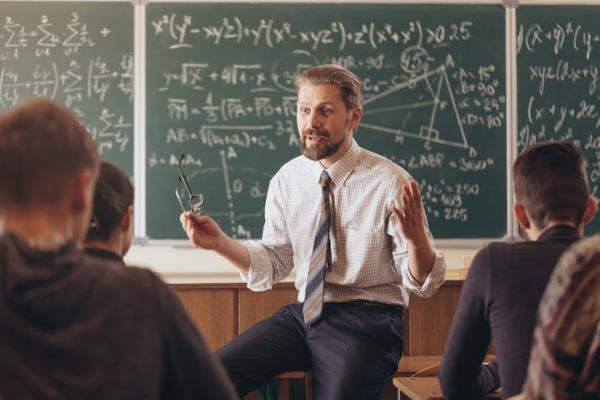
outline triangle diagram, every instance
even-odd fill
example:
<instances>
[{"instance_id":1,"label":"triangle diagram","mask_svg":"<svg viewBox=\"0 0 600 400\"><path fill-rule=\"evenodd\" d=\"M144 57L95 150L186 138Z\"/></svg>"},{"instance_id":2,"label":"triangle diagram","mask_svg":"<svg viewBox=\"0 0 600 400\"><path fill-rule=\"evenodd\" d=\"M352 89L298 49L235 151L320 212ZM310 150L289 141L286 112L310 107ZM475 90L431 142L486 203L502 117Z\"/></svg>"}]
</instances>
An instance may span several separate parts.
<instances>
[{"instance_id":1,"label":"triangle diagram","mask_svg":"<svg viewBox=\"0 0 600 400\"><path fill-rule=\"evenodd\" d=\"M426 72L390 88L367 99L366 98L361 127L373 131L401 136L454 147L468 148L468 144L448 79L445 68L441 66L435 70Z\"/></svg>"}]
</instances>

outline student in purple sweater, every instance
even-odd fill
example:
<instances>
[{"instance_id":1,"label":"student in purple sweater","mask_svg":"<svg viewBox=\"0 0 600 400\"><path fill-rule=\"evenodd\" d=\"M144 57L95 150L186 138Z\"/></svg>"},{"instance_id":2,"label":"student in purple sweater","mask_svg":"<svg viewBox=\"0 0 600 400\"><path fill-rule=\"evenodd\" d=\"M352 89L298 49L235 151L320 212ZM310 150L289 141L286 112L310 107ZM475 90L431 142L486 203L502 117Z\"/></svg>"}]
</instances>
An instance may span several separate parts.
<instances>
[{"instance_id":1,"label":"student in purple sweater","mask_svg":"<svg viewBox=\"0 0 600 400\"><path fill-rule=\"evenodd\" d=\"M515 243L493 243L481 250L474 259L464 285L457 312L452 324L439 374L440 383L446 399L466 399L477 398L501 386L502 397L507 398L519 393L526 377L528 360L538 304L557 261L565 249L583 235L583 226L593 218L597 207L595 200L590 196L583 155L572 145L564 142L546 142L529 148L516 159L513 171L516 200L514 212L526 241ZM496 363L481 365L491 341L495 347Z\"/></svg>"}]
</instances>

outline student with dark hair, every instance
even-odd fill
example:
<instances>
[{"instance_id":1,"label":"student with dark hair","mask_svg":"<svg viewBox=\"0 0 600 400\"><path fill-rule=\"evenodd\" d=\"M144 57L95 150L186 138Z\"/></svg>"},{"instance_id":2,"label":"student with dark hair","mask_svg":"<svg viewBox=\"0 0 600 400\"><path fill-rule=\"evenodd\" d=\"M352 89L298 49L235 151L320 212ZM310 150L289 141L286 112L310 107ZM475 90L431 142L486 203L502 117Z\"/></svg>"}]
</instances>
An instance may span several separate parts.
<instances>
[{"instance_id":1,"label":"student with dark hair","mask_svg":"<svg viewBox=\"0 0 600 400\"><path fill-rule=\"evenodd\" d=\"M126 254L130 247L133 236L133 211L134 189L127 175L117 167L107 162L102 162L94 195L92 215L88 231L83 245L86 253L102 257L122 261L122 257Z\"/></svg>"},{"instance_id":2,"label":"student with dark hair","mask_svg":"<svg viewBox=\"0 0 600 400\"><path fill-rule=\"evenodd\" d=\"M440 370L440 383L446 399L466 399L477 398L498 387L502 387L502 397L506 398L519 393L527 372L527 365L538 304L555 265L564 250L583 235L583 226L593 218L597 207L595 200L590 196L583 155L572 145L565 142L547 142L527 148L516 160L513 171L516 201L514 213L526 240L518 243L492 243L478 253L474 259L463 288L457 312L453 321ZM495 347L496 362L486 365L481 365L491 341Z\"/></svg>"},{"instance_id":3,"label":"student with dark hair","mask_svg":"<svg viewBox=\"0 0 600 400\"><path fill-rule=\"evenodd\" d=\"M90 219L99 163L95 145L90 136L72 114L46 99L38 99L26 103L0 116L0 208L4 225L0 240L0 399L235 399L236 395L222 366L211 354L175 295L152 271L138 268L123 268L121 264L88 255L76 245L85 235Z\"/></svg>"}]
</instances>

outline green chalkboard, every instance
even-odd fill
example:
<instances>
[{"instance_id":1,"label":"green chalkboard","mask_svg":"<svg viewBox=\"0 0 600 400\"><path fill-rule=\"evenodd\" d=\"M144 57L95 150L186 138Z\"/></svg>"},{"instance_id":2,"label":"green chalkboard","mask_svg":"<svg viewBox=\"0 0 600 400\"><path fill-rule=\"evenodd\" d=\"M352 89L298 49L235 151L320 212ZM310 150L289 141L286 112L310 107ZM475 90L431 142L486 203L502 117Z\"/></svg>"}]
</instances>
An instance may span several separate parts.
<instances>
[{"instance_id":1,"label":"green chalkboard","mask_svg":"<svg viewBox=\"0 0 600 400\"><path fill-rule=\"evenodd\" d=\"M360 4L150 3L146 12L146 80L147 234L151 239L184 238L178 221L179 209L174 194L177 159L185 152L184 169L189 173L192 190L204 193L206 212L215 218L226 232L238 238L260 238L264 219L264 202L269 180L282 164L299 154L295 117L296 98L291 82L296 73L312 65L327 63L343 64L365 80L366 101L363 121L355 137L358 143L389 158L405 168L420 182L431 229L436 238L461 239L499 238L507 234L507 183L505 11L501 5L459 5Z\"/></svg>"},{"instance_id":2,"label":"green chalkboard","mask_svg":"<svg viewBox=\"0 0 600 400\"><path fill-rule=\"evenodd\" d=\"M122 167L129 175L133 175L133 48L134 38L133 7L130 2L48 2L13 1L0 3L0 111L11 107L23 100L36 96L48 97L64 105L75 113L87 128L97 144L99 153L106 159Z\"/></svg>"},{"instance_id":3,"label":"green chalkboard","mask_svg":"<svg viewBox=\"0 0 600 400\"><path fill-rule=\"evenodd\" d=\"M553 139L571 141L583 151L588 162L589 181L592 192L597 195L600 182L600 27L600 8L589 6L522 6L517 11L517 40L518 136L517 141L519 153L528 146L538 142ZM585 233L600 233L600 219L596 217Z\"/></svg>"}]
</instances>

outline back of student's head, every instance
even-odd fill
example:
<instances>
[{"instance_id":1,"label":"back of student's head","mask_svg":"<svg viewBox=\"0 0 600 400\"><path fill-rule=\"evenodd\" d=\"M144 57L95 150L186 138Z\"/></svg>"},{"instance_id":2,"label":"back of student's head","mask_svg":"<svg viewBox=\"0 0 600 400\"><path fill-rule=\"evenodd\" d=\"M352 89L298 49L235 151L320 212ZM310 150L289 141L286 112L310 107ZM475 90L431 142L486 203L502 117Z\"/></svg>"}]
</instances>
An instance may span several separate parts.
<instances>
[{"instance_id":1,"label":"back of student's head","mask_svg":"<svg viewBox=\"0 0 600 400\"><path fill-rule=\"evenodd\" d=\"M18 207L24 209L33 207L50 210L62 198L75 177L84 170L88 169L95 172L99 162L94 142L79 121L67 110L47 99L39 98L24 103L0 116L0 207Z\"/></svg>"},{"instance_id":2,"label":"back of student's head","mask_svg":"<svg viewBox=\"0 0 600 400\"><path fill-rule=\"evenodd\" d=\"M589 197L589 188L585 170L586 164L585 159L579 150L569 143L560 141L552 141L538 144L527 148L515 161L513 171L516 200L525 207L533 221L540 228L544 228L550 220L564 222L571 222L577 225L581 225Z\"/></svg>"},{"instance_id":3,"label":"back of student's head","mask_svg":"<svg viewBox=\"0 0 600 400\"><path fill-rule=\"evenodd\" d=\"M92 214L92 218L86 238L89 241L106 241L110 239L121 224L125 213L129 212L129 208L133 205L134 197L134 190L129 178L122 170L110 163L106 162L102 162L94 196L94 204Z\"/></svg>"}]
</instances>

